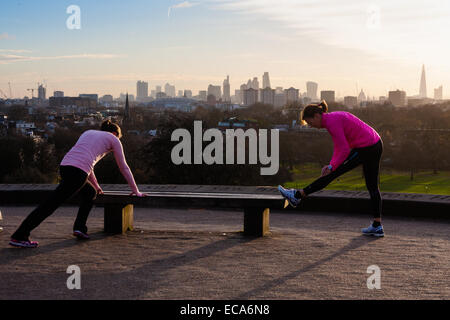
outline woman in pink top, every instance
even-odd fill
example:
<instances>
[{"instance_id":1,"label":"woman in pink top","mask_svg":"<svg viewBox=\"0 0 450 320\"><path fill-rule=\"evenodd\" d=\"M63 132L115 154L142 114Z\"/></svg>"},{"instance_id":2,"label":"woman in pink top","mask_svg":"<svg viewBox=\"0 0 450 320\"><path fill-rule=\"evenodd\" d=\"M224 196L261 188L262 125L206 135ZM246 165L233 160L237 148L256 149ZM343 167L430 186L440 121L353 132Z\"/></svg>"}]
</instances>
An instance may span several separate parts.
<instances>
[{"instance_id":1,"label":"woman in pink top","mask_svg":"<svg viewBox=\"0 0 450 320\"><path fill-rule=\"evenodd\" d=\"M332 137L334 145L334 151L330 164L322 168L322 173L321 177L302 190L286 189L279 185L279 190L284 197L288 200L291 206L295 207L306 197L310 194L323 189L335 179L345 173L362 164L366 185L370 195L374 216L374 220L370 227L362 230L363 234L372 235L381 237L385 235L381 222L382 201L379 186L379 176L380 162L383 149L382 141L379 135L375 130L355 116L347 112L337 112L327 113L328 107L325 101L321 103L308 105L304 110L301 118L312 127L319 129L325 127Z\"/></svg>"},{"instance_id":2,"label":"woman in pink top","mask_svg":"<svg viewBox=\"0 0 450 320\"><path fill-rule=\"evenodd\" d=\"M117 164L122 174L127 181L132 191L131 195L141 197L146 195L139 192L132 173L125 159L122 145L119 139L122 137L121 130L119 126L108 120L102 123L101 130L88 130L82 134L75 145L65 156L60 165L60 175L62 179L58 186L48 199L38 206L23 222L16 232L12 235L10 244L14 246L25 247L35 247L39 244L29 240L30 232L34 229L49 216L64 202L78 192L81 196L82 200L75 223L73 228L75 236L82 239L88 239L87 229L86 224L89 213L98 194L104 194L94 174L94 165L112 150Z\"/></svg>"}]
</instances>

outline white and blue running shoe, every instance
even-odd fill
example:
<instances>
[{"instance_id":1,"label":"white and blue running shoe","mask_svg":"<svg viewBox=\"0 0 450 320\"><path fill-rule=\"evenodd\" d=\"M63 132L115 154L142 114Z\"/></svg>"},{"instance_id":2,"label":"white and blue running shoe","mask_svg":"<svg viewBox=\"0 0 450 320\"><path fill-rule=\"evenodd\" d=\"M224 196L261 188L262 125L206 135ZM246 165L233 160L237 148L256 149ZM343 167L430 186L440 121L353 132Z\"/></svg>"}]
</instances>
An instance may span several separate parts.
<instances>
[{"instance_id":1,"label":"white and blue running shoe","mask_svg":"<svg viewBox=\"0 0 450 320\"><path fill-rule=\"evenodd\" d=\"M280 185L279 184L278 189L281 194L289 203L293 208L296 208L300 203L301 201L302 200L295 197L296 190L294 189L285 189Z\"/></svg>"},{"instance_id":2,"label":"white and blue running shoe","mask_svg":"<svg viewBox=\"0 0 450 320\"><path fill-rule=\"evenodd\" d=\"M365 235L369 235L379 237L384 237L384 233L383 226L381 225L377 227L373 227L373 225L371 225L367 228L362 229L362 233Z\"/></svg>"}]
</instances>

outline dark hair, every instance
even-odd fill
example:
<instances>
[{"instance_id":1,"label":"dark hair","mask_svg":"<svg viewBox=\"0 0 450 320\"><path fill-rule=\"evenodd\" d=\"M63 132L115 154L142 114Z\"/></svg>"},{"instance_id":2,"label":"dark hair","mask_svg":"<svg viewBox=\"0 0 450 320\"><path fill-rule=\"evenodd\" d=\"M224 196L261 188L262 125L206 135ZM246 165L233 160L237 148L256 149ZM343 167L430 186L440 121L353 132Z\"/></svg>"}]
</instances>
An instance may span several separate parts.
<instances>
[{"instance_id":1,"label":"dark hair","mask_svg":"<svg viewBox=\"0 0 450 320\"><path fill-rule=\"evenodd\" d=\"M322 114L328 112L328 106L325 100L324 100L319 104L310 104L304 108L303 112L302 113L301 120L304 121L306 117L307 118L313 118L316 113Z\"/></svg>"},{"instance_id":2,"label":"dark hair","mask_svg":"<svg viewBox=\"0 0 450 320\"><path fill-rule=\"evenodd\" d=\"M119 126L111 121L112 120L104 120L101 126L101 131L105 131L113 133L113 132L117 133L117 134L120 139L121 135L121 130Z\"/></svg>"}]
</instances>

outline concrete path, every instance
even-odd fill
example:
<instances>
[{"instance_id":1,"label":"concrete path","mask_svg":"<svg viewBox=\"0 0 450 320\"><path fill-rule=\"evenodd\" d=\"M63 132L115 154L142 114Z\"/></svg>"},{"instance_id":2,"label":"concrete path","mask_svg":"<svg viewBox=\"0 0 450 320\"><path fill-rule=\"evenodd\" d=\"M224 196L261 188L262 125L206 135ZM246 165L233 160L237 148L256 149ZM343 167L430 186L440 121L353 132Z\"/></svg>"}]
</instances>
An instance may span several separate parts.
<instances>
[{"instance_id":1,"label":"concrete path","mask_svg":"<svg viewBox=\"0 0 450 320\"><path fill-rule=\"evenodd\" d=\"M135 208L135 230L126 235L108 236L102 233L103 223L103 208L94 208L88 224L92 238L90 241L77 241L70 235L77 207L62 207L31 234L33 239L41 242L38 249L16 249L8 245L9 237L33 207L8 207L2 206L3 220L0 224L5 229L0 234L0 299L450 299L450 226L448 222L390 218L384 220L386 238L376 239L360 235L360 229L370 223L370 216L323 213L287 213L282 211L271 213L271 235L264 238L244 238L241 233L243 213L230 211L150 209ZM69 276L66 272L69 265L78 265L81 271L81 290L68 290L66 283ZM377 265L381 272L381 289L368 290L367 279L372 275L367 272L368 266Z\"/></svg>"}]
</instances>

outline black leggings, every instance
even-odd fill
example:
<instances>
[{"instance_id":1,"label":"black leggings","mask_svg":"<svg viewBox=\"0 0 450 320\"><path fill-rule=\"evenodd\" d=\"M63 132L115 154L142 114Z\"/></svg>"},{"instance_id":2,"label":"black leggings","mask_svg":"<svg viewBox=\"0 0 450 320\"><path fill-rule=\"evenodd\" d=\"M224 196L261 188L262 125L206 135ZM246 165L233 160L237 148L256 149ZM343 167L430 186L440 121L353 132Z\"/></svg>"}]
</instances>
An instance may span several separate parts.
<instances>
[{"instance_id":1,"label":"black leggings","mask_svg":"<svg viewBox=\"0 0 450 320\"><path fill-rule=\"evenodd\" d=\"M97 193L95 189L87 179L88 176L86 172L74 166L60 166L60 175L62 179L58 186L45 201L32 211L26 219L22 223L16 232L12 236L13 239L20 240L24 240L28 239L30 232L38 226L60 206L78 192L81 196L82 200L79 209L78 214L72 230L78 230L86 233L87 229L86 224L90 210L92 209Z\"/></svg>"},{"instance_id":2,"label":"black leggings","mask_svg":"<svg viewBox=\"0 0 450 320\"><path fill-rule=\"evenodd\" d=\"M376 144L366 147L353 149L345 161L334 171L329 174L318 179L304 189L305 194L308 195L323 189L335 179L347 172L362 164L363 166L363 171L367 188L369 192L373 210L374 218L381 218L382 204L381 194L379 188L379 178L380 162L383 149L383 144L380 139Z\"/></svg>"}]
</instances>

